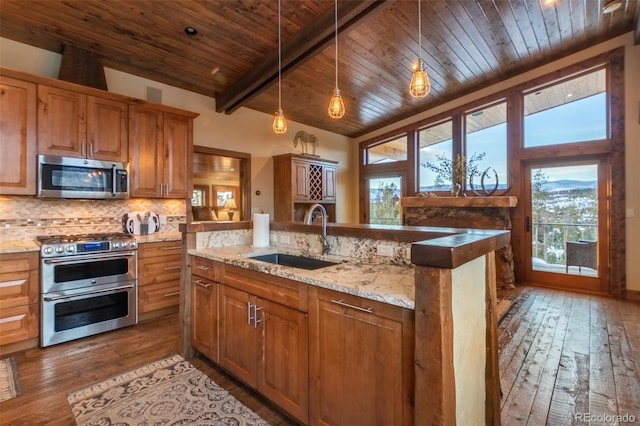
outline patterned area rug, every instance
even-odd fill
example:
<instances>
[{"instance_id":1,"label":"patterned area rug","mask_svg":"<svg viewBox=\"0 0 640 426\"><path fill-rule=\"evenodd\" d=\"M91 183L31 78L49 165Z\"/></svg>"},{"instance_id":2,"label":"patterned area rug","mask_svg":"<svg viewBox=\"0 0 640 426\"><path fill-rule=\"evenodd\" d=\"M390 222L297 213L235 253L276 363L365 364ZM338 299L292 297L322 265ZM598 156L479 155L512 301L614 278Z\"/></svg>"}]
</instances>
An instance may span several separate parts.
<instances>
[{"instance_id":1,"label":"patterned area rug","mask_svg":"<svg viewBox=\"0 0 640 426\"><path fill-rule=\"evenodd\" d=\"M21 392L18 380L18 372L14 357L4 359L0 360L0 402L11 399L21 394Z\"/></svg>"},{"instance_id":2,"label":"patterned area rug","mask_svg":"<svg viewBox=\"0 0 640 426\"><path fill-rule=\"evenodd\" d=\"M269 425L266 422L179 355L175 355L112 378L68 395L68 400L76 419L78 425L219 425Z\"/></svg>"}]
</instances>

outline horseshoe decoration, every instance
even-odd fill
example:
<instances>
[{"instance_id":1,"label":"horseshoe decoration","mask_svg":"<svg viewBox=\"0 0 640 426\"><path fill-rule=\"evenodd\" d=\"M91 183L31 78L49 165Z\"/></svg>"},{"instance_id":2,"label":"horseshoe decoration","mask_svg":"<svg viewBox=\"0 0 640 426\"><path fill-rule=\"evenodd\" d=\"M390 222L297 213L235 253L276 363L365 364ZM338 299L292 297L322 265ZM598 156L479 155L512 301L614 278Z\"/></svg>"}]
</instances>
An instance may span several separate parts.
<instances>
[{"instance_id":1,"label":"horseshoe decoration","mask_svg":"<svg viewBox=\"0 0 640 426\"><path fill-rule=\"evenodd\" d=\"M475 195L482 196L489 196L493 195L497 192L499 185L499 181L497 172L493 167L489 167L481 174L477 171L472 172L469 177L469 185L471 190ZM489 189L486 188L485 183L486 180L492 177L492 174L495 181L493 188ZM474 179L475 175L480 175L480 189L476 190L474 183ZM503 193L498 195L504 195L510 191L511 185L505 189Z\"/></svg>"}]
</instances>

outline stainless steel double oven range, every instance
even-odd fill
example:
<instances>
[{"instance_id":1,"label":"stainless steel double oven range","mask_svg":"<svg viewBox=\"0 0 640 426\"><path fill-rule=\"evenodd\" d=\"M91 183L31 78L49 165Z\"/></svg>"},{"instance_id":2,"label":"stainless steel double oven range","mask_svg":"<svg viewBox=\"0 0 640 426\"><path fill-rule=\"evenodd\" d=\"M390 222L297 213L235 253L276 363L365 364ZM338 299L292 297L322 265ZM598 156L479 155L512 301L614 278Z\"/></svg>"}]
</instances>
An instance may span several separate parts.
<instances>
[{"instance_id":1,"label":"stainless steel double oven range","mask_svg":"<svg viewBox=\"0 0 640 426\"><path fill-rule=\"evenodd\" d=\"M41 248L41 347L49 346L138 323L137 300L137 243L133 236L125 234L89 234L68 236L46 236L37 238Z\"/></svg>"}]
</instances>

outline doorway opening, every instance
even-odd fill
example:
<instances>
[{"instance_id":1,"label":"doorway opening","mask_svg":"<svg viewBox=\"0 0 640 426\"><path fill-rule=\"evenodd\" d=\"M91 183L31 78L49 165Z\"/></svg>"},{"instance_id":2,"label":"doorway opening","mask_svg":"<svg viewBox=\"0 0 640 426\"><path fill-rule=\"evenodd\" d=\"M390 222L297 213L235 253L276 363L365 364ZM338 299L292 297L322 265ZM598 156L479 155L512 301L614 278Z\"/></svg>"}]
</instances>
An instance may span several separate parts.
<instances>
[{"instance_id":1,"label":"doorway opening","mask_svg":"<svg viewBox=\"0 0 640 426\"><path fill-rule=\"evenodd\" d=\"M250 219L250 164L251 154L218 149L200 146L194 146L193 159L193 192L191 200L192 221L244 221Z\"/></svg>"}]
</instances>

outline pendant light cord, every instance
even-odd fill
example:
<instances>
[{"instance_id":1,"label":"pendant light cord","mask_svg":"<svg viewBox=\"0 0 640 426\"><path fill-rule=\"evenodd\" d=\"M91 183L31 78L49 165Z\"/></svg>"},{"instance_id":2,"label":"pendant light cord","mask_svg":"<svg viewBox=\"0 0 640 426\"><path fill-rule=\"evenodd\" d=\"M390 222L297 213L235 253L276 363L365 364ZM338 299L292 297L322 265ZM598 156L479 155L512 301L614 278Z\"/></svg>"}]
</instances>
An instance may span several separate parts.
<instances>
[{"instance_id":1,"label":"pendant light cord","mask_svg":"<svg viewBox=\"0 0 640 426\"><path fill-rule=\"evenodd\" d=\"M279 106L279 110L281 110L281 53L281 0L278 0L278 58L279 62L278 73L278 88Z\"/></svg>"},{"instance_id":2,"label":"pendant light cord","mask_svg":"<svg viewBox=\"0 0 640 426\"><path fill-rule=\"evenodd\" d=\"M335 20L334 18L335 24L335 70L335 89L338 89L338 38L337 7L337 0L335 0L334 5L335 3Z\"/></svg>"},{"instance_id":3,"label":"pendant light cord","mask_svg":"<svg viewBox=\"0 0 640 426\"><path fill-rule=\"evenodd\" d=\"M421 0L418 0L418 9L419 29L419 58L420 62L422 60L421 55L422 54L421 39Z\"/></svg>"}]
</instances>

